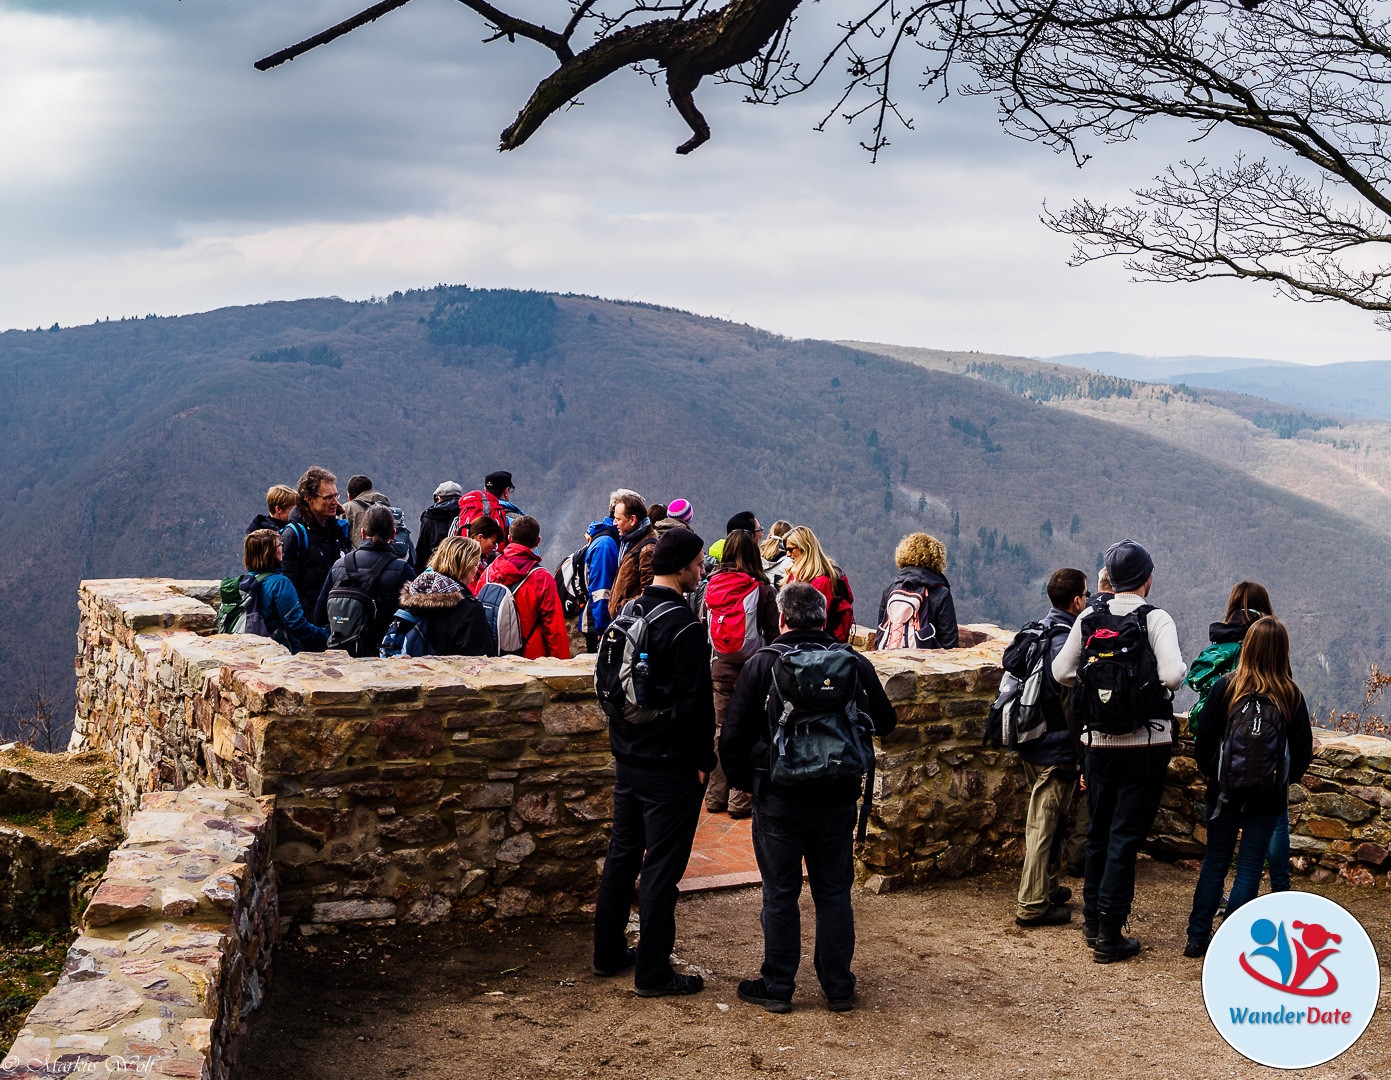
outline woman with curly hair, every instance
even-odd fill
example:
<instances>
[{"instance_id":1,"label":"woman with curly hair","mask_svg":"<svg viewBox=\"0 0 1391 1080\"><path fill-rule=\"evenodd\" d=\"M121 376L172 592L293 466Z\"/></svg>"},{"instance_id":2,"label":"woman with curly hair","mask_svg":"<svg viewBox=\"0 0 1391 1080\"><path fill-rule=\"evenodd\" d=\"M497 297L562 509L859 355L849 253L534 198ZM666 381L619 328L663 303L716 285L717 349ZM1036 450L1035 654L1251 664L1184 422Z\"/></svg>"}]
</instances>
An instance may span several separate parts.
<instances>
[{"instance_id":1,"label":"woman with curly hair","mask_svg":"<svg viewBox=\"0 0 1391 1080\"><path fill-rule=\"evenodd\" d=\"M895 550L895 560L900 572L884 591L881 599L876 644L876 649L913 648L955 648L958 644L958 627L949 584L945 576L946 554L944 545L928 533L913 533L903 538Z\"/></svg>"}]
</instances>

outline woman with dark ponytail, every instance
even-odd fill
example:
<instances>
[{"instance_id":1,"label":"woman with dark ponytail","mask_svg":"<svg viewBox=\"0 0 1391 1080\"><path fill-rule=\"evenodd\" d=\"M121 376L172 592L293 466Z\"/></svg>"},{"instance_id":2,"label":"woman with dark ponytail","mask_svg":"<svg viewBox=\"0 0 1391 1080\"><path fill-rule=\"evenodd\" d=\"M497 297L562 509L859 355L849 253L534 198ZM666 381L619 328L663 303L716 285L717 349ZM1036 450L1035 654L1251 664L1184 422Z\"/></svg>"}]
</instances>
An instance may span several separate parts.
<instances>
[{"instance_id":1,"label":"woman with dark ponytail","mask_svg":"<svg viewBox=\"0 0 1391 1080\"><path fill-rule=\"evenodd\" d=\"M1240 854L1226 910L1229 914L1256 897L1271 838L1280 816L1288 814L1288 785L1299 781L1313 758L1313 735L1307 705L1290 672L1288 631L1278 619L1267 615L1252 622L1246 630L1236 670L1220 679L1210 690L1196 738L1196 762L1208 781L1207 799L1208 819L1206 852L1196 885L1184 956L1199 957L1205 955L1226 876L1240 835ZM1240 741L1227 734L1246 704L1261 706L1268 718L1272 705L1284 724L1284 762L1278 782L1270 788L1237 786L1233 768L1223 769L1223 750L1230 756ZM1287 852L1285 867L1271 866L1273 880L1281 870L1288 881ZM1254 744L1246 741L1243 749L1250 750Z\"/></svg>"}]
</instances>

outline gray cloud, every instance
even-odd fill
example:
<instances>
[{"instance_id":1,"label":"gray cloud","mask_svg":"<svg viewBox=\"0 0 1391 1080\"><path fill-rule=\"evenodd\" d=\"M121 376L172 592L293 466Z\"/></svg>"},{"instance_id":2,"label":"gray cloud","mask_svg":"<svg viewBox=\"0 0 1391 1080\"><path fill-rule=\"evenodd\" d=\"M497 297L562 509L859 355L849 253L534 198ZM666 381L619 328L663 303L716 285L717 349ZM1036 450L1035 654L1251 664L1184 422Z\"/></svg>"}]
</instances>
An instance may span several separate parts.
<instances>
[{"instance_id":1,"label":"gray cloud","mask_svg":"<svg viewBox=\"0 0 1391 1080\"><path fill-rule=\"evenodd\" d=\"M0 326L24 326L332 293L355 297L444 280L629 296L733 317L796 336L840 336L1041 354L1106 349L1151 353L1235 353L1310 360L1382 355L1381 336L1355 311L1290 305L1249 289L1169 289L1128 285L1118 264L1066 270L1067 244L1037 224L1038 206L1084 193L1117 199L1184 147L1181 130L1155 130L1144 147L1111 151L1081 173L1067 160L1002 135L985 99L910 100L916 131L900 133L877 166L856 145L865 132L833 122L824 134L811 129L833 99L832 86L772 109L743 106L738 88L709 86L700 95L716 138L688 159L671 152L686 132L657 87L626 71L586 96L584 106L552 119L522 150L498 155L495 140L550 65L534 45L481 44L481 22L454 2L421 0L334 44L265 74L251 62L343 18L351 3L182 3L139 9L102 3L0 3L0 90L25 104L0 130L17 153L0 171ZM834 15L824 3L801 26L808 48Z\"/></svg>"}]
</instances>

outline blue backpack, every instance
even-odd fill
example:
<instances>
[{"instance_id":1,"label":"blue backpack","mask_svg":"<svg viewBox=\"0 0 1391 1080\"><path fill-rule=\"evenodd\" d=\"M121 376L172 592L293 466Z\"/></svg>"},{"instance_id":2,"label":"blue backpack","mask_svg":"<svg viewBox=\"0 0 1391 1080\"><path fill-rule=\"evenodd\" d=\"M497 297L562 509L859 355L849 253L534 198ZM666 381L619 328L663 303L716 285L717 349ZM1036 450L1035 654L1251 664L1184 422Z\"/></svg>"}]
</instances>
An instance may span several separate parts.
<instances>
[{"instance_id":1,"label":"blue backpack","mask_svg":"<svg viewBox=\"0 0 1391 1080\"><path fill-rule=\"evenodd\" d=\"M380 658L407 657L415 657L432 655L426 637L427 621L425 617L416 615L405 609L397 609L382 640L379 652Z\"/></svg>"}]
</instances>

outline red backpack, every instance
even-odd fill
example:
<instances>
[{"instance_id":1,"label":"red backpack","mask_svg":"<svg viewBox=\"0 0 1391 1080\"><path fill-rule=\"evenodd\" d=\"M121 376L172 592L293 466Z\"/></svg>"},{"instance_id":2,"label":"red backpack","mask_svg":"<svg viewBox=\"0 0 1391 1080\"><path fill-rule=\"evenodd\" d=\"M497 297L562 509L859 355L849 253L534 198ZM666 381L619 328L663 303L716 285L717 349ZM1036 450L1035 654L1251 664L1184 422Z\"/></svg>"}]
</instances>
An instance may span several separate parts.
<instances>
[{"instance_id":1,"label":"red backpack","mask_svg":"<svg viewBox=\"0 0 1391 1080\"><path fill-rule=\"evenodd\" d=\"M479 517L489 516L500 525L505 539L508 535L509 525L506 512L498 498L484 491L476 490L463 495L459 501L459 514L453 526L452 535L461 536L467 535L467 526Z\"/></svg>"},{"instance_id":2,"label":"red backpack","mask_svg":"<svg viewBox=\"0 0 1391 1080\"><path fill-rule=\"evenodd\" d=\"M838 642L848 643L854 623L853 604L854 598L848 579L838 567L834 567L837 577L833 584L833 598L828 607L826 629Z\"/></svg>"},{"instance_id":3,"label":"red backpack","mask_svg":"<svg viewBox=\"0 0 1391 1080\"><path fill-rule=\"evenodd\" d=\"M748 574L732 571L715 573L708 581L704 597L709 616L709 634L712 647L716 654L736 657L746 660L764 644L758 625L758 611L761 591L758 582Z\"/></svg>"}]
</instances>

